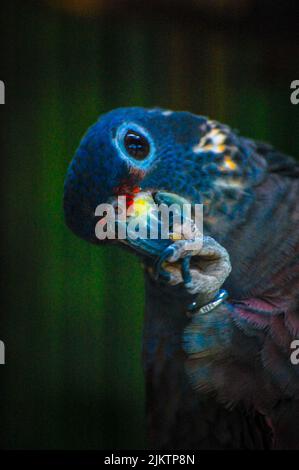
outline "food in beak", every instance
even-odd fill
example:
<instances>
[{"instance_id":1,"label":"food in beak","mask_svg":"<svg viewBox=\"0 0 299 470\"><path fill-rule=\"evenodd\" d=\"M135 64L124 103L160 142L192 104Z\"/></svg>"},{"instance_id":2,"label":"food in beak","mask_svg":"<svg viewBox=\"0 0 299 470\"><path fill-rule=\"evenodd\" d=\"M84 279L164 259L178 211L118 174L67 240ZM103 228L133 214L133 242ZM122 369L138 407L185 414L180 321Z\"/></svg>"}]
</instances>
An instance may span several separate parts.
<instances>
[{"instance_id":1,"label":"food in beak","mask_svg":"<svg viewBox=\"0 0 299 470\"><path fill-rule=\"evenodd\" d=\"M177 242L186 240L194 242L202 234L195 222L193 208L188 200L182 197L172 193L161 191L154 192L148 191L140 191L130 198L128 205L125 199L117 207L118 214L117 223L118 234L123 235L119 237L119 241L138 252L145 257L153 259L157 278L163 270L162 265L174 252L174 247ZM189 267L190 257L182 260L183 270L186 274L186 279L189 278Z\"/></svg>"}]
</instances>

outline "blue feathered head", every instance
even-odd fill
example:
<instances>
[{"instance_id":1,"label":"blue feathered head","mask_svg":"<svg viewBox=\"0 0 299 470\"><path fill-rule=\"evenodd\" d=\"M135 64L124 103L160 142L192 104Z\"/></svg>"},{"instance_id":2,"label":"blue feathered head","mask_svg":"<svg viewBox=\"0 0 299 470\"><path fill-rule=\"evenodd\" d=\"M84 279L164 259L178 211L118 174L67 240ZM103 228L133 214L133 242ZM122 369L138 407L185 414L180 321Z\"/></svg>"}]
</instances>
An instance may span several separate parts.
<instances>
[{"instance_id":1,"label":"blue feathered head","mask_svg":"<svg viewBox=\"0 0 299 470\"><path fill-rule=\"evenodd\" d=\"M98 242L95 233L96 218L95 209L99 204L108 202L111 198L120 195L129 195L137 189L155 191L164 190L179 194L192 202L204 204L206 226L216 226L222 215L226 215L226 220L241 216L247 201L251 196L251 188L262 178L265 163L257 157L252 141L240 138L227 127L209 119L186 112L174 112L161 109L147 109L134 107L116 109L100 117L98 121L88 129L79 146L67 172L64 191L64 207L66 222L75 234L89 241Z\"/></svg>"}]
</instances>

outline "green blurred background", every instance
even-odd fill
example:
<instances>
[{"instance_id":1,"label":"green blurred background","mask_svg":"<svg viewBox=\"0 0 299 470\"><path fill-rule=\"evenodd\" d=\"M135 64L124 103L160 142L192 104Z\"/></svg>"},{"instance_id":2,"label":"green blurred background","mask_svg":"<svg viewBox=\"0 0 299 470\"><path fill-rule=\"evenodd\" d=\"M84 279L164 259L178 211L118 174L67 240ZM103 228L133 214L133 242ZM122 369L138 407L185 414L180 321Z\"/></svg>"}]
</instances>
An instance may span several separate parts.
<instances>
[{"instance_id":1,"label":"green blurred background","mask_svg":"<svg viewBox=\"0 0 299 470\"><path fill-rule=\"evenodd\" d=\"M4 273L0 327L0 337L6 344L6 365L0 367L1 387L0 418L1 448L60 449L142 448L145 444L144 393L140 354L143 316L143 288L142 271L136 258L114 247L96 248L76 238L65 228L62 211L63 181L67 166L84 131L100 114L118 106L143 105L188 110L224 121L249 136L271 141L282 150L297 155L299 108L290 104L290 82L299 78L298 62L299 50L296 19L290 2L280 2L242 0L104 1L26 1L11 0L1 2L1 61L0 78L6 83L6 103L1 109L2 163L2 264Z\"/></svg>"}]
</instances>

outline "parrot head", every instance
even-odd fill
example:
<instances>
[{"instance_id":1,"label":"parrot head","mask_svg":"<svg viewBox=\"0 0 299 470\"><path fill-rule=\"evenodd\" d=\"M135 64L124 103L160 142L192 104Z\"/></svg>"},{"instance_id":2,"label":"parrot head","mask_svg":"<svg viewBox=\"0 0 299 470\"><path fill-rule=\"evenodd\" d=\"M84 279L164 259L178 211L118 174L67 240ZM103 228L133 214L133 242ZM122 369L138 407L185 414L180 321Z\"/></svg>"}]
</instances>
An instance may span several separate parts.
<instances>
[{"instance_id":1,"label":"parrot head","mask_svg":"<svg viewBox=\"0 0 299 470\"><path fill-rule=\"evenodd\" d=\"M225 230L224 221L226 225L232 218L241 217L252 194L252 188L261 179L264 169L263 163L255 152L252 142L238 136L226 126L205 117L195 115L188 112L174 112L157 108L150 110L138 107L116 109L100 117L96 123L90 127L83 138L67 171L64 190L64 208L66 223L75 234L89 242L100 243L95 234L95 228L98 218L94 213L97 206L121 195L129 197L140 191L169 191L185 198L192 203L203 203L205 227L210 231Z\"/></svg>"}]
</instances>

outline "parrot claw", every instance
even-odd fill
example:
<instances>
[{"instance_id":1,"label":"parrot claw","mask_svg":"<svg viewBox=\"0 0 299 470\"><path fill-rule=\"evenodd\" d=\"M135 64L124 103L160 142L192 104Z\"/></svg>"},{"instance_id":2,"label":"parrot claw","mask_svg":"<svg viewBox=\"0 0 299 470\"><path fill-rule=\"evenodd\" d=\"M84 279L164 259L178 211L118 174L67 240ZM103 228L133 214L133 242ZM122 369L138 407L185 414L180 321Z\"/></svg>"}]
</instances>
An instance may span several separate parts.
<instances>
[{"instance_id":1,"label":"parrot claw","mask_svg":"<svg viewBox=\"0 0 299 470\"><path fill-rule=\"evenodd\" d=\"M186 286L192 282L192 277L190 271L190 267L191 255L182 259L182 275L184 282L184 283Z\"/></svg>"},{"instance_id":2,"label":"parrot claw","mask_svg":"<svg viewBox=\"0 0 299 470\"><path fill-rule=\"evenodd\" d=\"M168 246L161 254L155 264L154 269L155 280L161 278L171 285L183 284L188 293L197 296L197 302L190 306L190 310L206 305L213 301L219 290L231 271L231 265L228 253L225 248L209 236L204 236L202 245L199 239L187 240L179 240Z\"/></svg>"},{"instance_id":3,"label":"parrot claw","mask_svg":"<svg viewBox=\"0 0 299 470\"><path fill-rule=\"evenodd\" d=\"M163 269L162 264L170 258L173 257L176 252L176 246L170 245L165 249L159 257L155 264L154 273L154 277L157 281L161 276L164 280L169 281L171 277L169 273ZM190 271L190 267L191 255L189 255L182 259L181 263L182 277L185 285L191 284L192 280Z\"/></svg>"},{"instance_id":4,"label":"parrot claw","mask_svg":"<svg viewBox=\"0 0 299 470\"><path fill-rule=\"evenodd\" d=\"M170 278L170 277L169 273L163 269L162 265L164 261L165 261L173 255L175 251L175 248L171 245L169 245L162 253L157 260L155 264L154 271L154 277L156 281L160 277L164 277L164 279L166 274L168 279Z\"/></svg>"}]
</instances>

